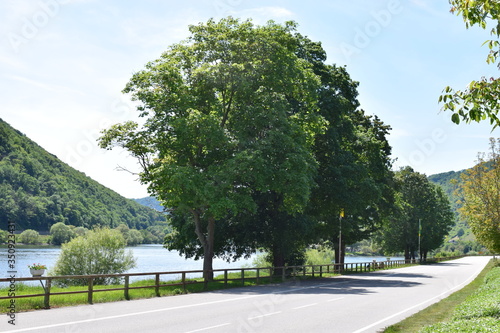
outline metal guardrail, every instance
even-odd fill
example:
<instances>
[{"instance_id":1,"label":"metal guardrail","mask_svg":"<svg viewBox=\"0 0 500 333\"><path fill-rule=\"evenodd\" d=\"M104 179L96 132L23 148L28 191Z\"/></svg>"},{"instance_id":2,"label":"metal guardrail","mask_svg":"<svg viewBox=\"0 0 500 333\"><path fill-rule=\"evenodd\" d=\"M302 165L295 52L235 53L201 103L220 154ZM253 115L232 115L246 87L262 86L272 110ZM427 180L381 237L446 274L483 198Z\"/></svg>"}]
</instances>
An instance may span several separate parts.
<instances>
[{"instance_id":1,"label":"metal guardrail","mask_svg":"<svg viewBox=\"0 0 500 333\"><path fill-rule=\"evenodd\" d=\"M93 295L97 292L116 291L123 290L125 299L130 300L129 291L134 289L155 288L155 295L160 297L160 287L177 286L181 286L185 293L187 285L199 283L207 283L202 278L200 281L193 279L188 279L187 274L202 274L204 270L192 270L190 271L180 271L140 273L107 274L87 275L45 276L35 277L13 278L1 278L0 283L8 283L11 289L15 290L15 283L26 281L40 281L45 293L37 294L18 295L9 292L7 296L0 296L0 300L7 299L13 300L19 298L40 297L44 297L44 305L46 309L50 308L50 297L56 295L76 294L87 293L87 300L89 304L93 304ZM409 264L417 264L419 260L390 260L377 262L375 260L371 262L318 265L289 266L281 267L250 268L218 269L212 270L213 274L222 273L223 278L215 281L224 282L224 287L227 287L228 282L238 280L244 282L246 280L255 280L258 285L262 279L267 279L272 282L274 278L281 276L282 281L292 278L292 279L309 276L314 277L321 277L325 274L334 274L357 273L394 268ZM52 285L52 281L57 280L66 280L68 279L82 279L87 280L87 290L55 292L51 292ZM124 282L123 287L117 288L94 289L94 278L124 278ZM130 286L130 276L155 276L155 282L153 285L141 286ZM160 280L161 275L175 275L181 275L181 281L169 283ZM461 258L462 256L457 257L439 258L428 259L427 262L434 261L441 261ZM240 277L236 278L229 278L229 272L233 271L240 272ZM245 272L256 271L255 276L245 276ZM281 272L280 275L275 275L276 272ZM261 274L267 270L267 274Z\"/></svg>"}]
</instances>

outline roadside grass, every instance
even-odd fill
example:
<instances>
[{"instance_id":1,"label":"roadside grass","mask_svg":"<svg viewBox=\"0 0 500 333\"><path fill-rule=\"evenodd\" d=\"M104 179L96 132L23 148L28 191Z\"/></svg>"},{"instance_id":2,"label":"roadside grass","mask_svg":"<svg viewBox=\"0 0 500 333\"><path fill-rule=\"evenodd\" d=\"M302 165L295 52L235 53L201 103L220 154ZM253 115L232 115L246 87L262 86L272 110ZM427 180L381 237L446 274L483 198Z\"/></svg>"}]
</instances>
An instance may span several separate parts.
<instances>
[{"instance_id":1,"label":"roadside grass","mask_svg":"<svg viewBox=\"0 0 500 333\"><path fill-rule=\"evenodd\" d=\"M499 330L485 330L485 332L500 332L499 316L494 320L482 317L480 318L476 317L472 320L468 320L466 315L451 324L453 319L457 319L457 312L468 313L473 310L484 314L483 304L477 304L473 306L468 305L471 298L473 298L477 291L487 285L488 278L491 279L490 274L492 273L500 276L500 269L498 261L492 259L476 278L468 285L439 302L432 305L398 323L386 328L382 333L405 333L424 332L429 333L446 332L484 332L477 328L483 325L496 325ZM500 277L495 284L498 288L500 283ZM500 306L500 300L497 296L496 301L498 306ZM424 329L425 326L432 326Z\"/></svg>"},{"instance_id":2,"label":"roadside grass","mask_svg":"<svg viewBox=\"0 0 500 333\"><path fill-rule=\"evenodd\" d=\"M243 273L239 272L229 273L227 283L223 283L224 275L219 275L214 278L214 281L210 282L205 286L202 278L196 278L186 279L186 286L185 291L181 285L159 287L159 296L171 296L188 293L195 293L247 286L252 286L257 285L256 276L256 271L246 270L245 269L243 283L241 279ZM112 302L126 300L124 290L108 291L98 291L104 289L123 288L123 284L119 285L93 285L93 304L97 303ZM88 304L88 293L83 293L79 294L50 295L50 304L51 308ZM35 297L19 298L15 299L15 308L16 312L44 309L44 295ZM20 282L15 284L15 292L16 296L34 294L43 294L44 290L41 285L27 285ZM129 289L129 300L138 299L152 298L157 296L154 287L141 289ZM53 285L50 293L80 291L88 291L88 286L80 286L60 287ZM269 273L259 277L259 285L275 283L281 283L283 280L281 276L277 276L269 277ZM303 272L297 272L296 280L303 280L320 278L320 272L318 268L314 272L314 276L311 276L312 270L308 269L305 276L302 275ZM129 287L151 286L155 285L155 279L147 279L129 283ZM12 300L4 299L0 301L0 313L5 313L9 312L9 306ZM323 278L338 276L338 272L328 272L322 271L321 274ZM173 280L163 281L159 283L170 284L180 284L182 280ZM343 270L343 274L359 274L364 272L358 271ZM8 287L0 288L0 295L7 295L9 291ZM398 268L410 266L415 264L400 265ZM389 269L389 267L385 267L376 270ZM287 281L292 280L287 277Z\"/></svg>"}]
</instances>

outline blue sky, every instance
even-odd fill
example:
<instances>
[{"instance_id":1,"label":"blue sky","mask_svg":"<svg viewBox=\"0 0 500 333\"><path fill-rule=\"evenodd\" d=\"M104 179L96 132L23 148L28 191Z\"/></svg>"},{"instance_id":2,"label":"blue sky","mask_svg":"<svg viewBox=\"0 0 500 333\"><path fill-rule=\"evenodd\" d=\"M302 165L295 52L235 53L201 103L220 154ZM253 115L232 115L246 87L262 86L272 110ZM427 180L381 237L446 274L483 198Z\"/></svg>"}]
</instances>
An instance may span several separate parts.
<instances>
[{"instance_id":1,"label":"blue sky","mask_svg":"<svg viewBox=\"0 0 500 333\"><path fill-rule=\"evenodd\" d=\"M146 197L146 191L133 174L116 170L117 165L138 171L135 161L124 152L99 150L95 141L101 129L137 117L133 105L121 91L133 73L142 69L147 62L156 59L170 45L188 37L188 25L230 15L244 19L251 18L259 25L271 19L280 22L294 19L299 25L298 31L316 41L321 41L328 55L327 62L345 66L353 79L360 82L359 99L362 108L369 114L375 114L393 128L389 140L396 160L395 167L410 165L417 171L428 175L452 170L457 171L473 166L478 152L488 151L488 137L495 135L488 124L452 125L449 113L440 112L438 97L446 85L462 90L471 80L497 75L496 65L486 65L487 48L480 45L489 37L488 31L477 28L467 30L461 18L450 13L448 1L424 0L326 0L322 1L196 0L175 1L155 0L132 1L114 0L2 0L0 4L0 97L2 103L0 117L67 163L108 187L129 198Z\"/></svg>"}]
</instances>

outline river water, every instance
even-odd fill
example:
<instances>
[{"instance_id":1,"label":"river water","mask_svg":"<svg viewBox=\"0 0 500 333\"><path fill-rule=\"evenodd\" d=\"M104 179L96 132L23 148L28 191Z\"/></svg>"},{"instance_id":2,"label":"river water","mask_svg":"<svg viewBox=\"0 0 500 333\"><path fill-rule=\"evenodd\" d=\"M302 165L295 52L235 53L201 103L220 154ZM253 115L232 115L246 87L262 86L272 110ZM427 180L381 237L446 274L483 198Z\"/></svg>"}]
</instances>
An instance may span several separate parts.
<instances>
[{"instance_id":1,"label":"river water","mask_svg":"<svg viewBox=\"0 0 500 333\"><path fill-rule=\"evenodd\" d=\"M174 251L169 251L157 244L129 247L136 259L137 266L126 273L158 272L177 271L198 270L202 270L202 260L186 259L180 256L178 252ZM60 247L41 247L37 248L15 248L15 265L14 269L9 267L7 248L0 248L0 277L8 277L8 271L16 271L16 278L23 277L31 277L28 265L38 263L46 265L49 269L54 266L60 253ZM237 261L229 263L221 259L215 258L213 264L214 269L239 268L248 267L252 267L252 263L256 255L252 255L249 259L241 259ZM346 257L346 262L372 262L372 260L383 261L387 257ZM180 275L172 275L164 279L178 279ZM152 278L152 276L138 277L131 278L132 281L143 278Z\"/></svg>"}]
</instances>

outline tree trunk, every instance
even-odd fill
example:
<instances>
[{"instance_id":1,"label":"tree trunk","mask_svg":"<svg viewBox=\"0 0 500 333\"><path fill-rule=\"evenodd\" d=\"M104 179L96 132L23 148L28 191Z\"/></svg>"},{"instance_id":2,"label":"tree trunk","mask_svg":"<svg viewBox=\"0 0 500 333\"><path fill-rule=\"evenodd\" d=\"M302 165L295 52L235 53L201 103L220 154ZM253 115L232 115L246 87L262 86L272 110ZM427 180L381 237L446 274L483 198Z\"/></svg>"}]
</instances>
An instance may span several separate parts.
<instances>
[{"instance_id":1,"label":"tree trunk","mask_svg":"<svg viewBox=\"0 0 500 333\"><path fill-rule=\"evenodd\" d=\"M274 249L272 254L273 260L272 266L275 267L284 267L285 265L285 257L283 253L284 252L279 249ZM274 274L276 276L281 276L283 273L283 269L285 268L279 268L275 269Z\"/></svg>"},{"instance_id":2,"label":"tree trunk","mask_svg":"<svg viewBox=\"0 0 500 333\"><path fill-rule=\"evenodd\" d=\"M195 231L204 251L203 266L203 277L206 283L213 280L213 266L214 248L215 226L215 219L211 217L208 219L207 230L205 234L202 229L200 212L196 210L192 210L193 215L195 224Z\"/></svg>"},{"instance_id":3,"label":"tree trunk","mask_svg":"<svg viewBox=\"0 0 500 333\"><path fill-rule=\"evenodd\" d=\"M404 257L405 255L405 260L407 263L410 262L411 259L410 250L408 246L405 247L405 252Z\"/></svg>"}]
</instances>

